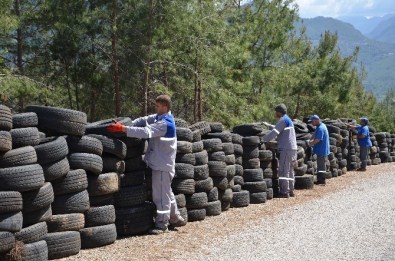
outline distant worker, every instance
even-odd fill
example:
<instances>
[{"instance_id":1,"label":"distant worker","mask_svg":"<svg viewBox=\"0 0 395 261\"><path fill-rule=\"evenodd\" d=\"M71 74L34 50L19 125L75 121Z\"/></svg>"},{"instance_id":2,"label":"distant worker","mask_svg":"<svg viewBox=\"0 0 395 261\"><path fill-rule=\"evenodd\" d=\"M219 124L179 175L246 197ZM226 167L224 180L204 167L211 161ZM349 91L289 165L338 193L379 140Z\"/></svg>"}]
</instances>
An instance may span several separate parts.
<instances>
[{"instance_id":1,"label":"distant worker","mask_svg":"<svg viewBox=\"0 0 395 261\"><path fill-rule=\"evenodd\" d=\"M169 225L176 227L182 226L187 223L181 216L176 204L175 198L171 187L171 183L175 173L175 160L177 148L176 128L173 116L170 111L171 107L171 100L169 96L165 95L159 95L155 101L155 106L156 114L140 118L133 121L133 127L125 126L118 122L107 127L107 131L114 133L126 133L127 137L131 137L145 139L149 139L149 144L144 159L152 170L152 197L157 209L157 213L155 221L155 227L150 230L150 234L161 234L167 232Z\"/></svg>"},{"instance_id":2,"label":"distant worker","mask_svg":"<svg viewBox=\"0 0 395 261\"><path fill-rule=\"evenodd\" d=\"M284 104L280 104L275 107L275 116L279 119L278 123L274 126L266 122L263 123L273 131L264 136L264 142L268 142L274 139L278 136L277 141L277 147L279 155L279 198L287 198L295 196L294 191L294 184L295 178L294 171L294 167L297 161L297 149L296 136L294 126L292 121L287 114L287 109Z\"/></svg>"},{"instance_id":3,"label":"distant worker","mask_svg":"<svg viewBox=\"0 0 395 261\"><path fill-rule=\"evenodd\" d=\"M369 123L368 118L364 117L365 118L360 118L360 126L356 126L349 124L347 124L348 127L352 129L356 129L358 133L357 134L358 143L360 147L360 153L361 167L356 171L366 171L367 163L370 150L371 146L372 148L372 143L370 137L368 123Z\"/></svg>"},{"instance_id":4,"label":"distant worker","mask_svg":"<svg viewBox=\"0 0 395 261\"><path fill-rule=\"evenodd\" d=\"M318 115L314 115L310 117L309 123L310 121L313 126L317 126L315 132L311 140L308 141L308 145L313 146L313 151L317 156L317 180L316 185L326 185L326 162L327 158L330 153L330 149L329 134L326 125L322 123Z\"/></svg>"}]
</instances>

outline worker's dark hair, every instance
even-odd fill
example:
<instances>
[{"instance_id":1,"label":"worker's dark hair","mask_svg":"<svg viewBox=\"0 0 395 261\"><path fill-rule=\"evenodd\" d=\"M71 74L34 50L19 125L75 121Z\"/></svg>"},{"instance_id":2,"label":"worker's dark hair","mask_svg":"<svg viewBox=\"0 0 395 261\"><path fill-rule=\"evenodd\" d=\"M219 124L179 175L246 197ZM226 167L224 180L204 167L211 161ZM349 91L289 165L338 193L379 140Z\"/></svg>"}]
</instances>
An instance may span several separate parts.
<instances>
[{"instance_id":1,"label":"worker's dark hair","mask_svg":"<svg viewBox=\"0 0 395 261\"><path fill-rule=\"evenodd\" d=\"M170 96L166 95L161 95L159 96L155 99L156 104L157 103L159 103L166 106L170 111L171 107L171 100Z\"/></svg>"}]
</instances>

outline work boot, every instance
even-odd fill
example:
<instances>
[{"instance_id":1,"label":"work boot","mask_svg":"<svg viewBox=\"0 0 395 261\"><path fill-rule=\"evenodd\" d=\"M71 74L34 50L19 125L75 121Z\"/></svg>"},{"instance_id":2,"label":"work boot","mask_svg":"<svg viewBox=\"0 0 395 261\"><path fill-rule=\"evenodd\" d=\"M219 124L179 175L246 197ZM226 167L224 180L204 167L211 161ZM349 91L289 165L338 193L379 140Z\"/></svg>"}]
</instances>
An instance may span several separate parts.
<instances>
[{"instance_id":1,"label":"work boot","mask_svg":"<svg viewBox=\"0 0 395 261\"><path fill-rule=\"evenodd\" d=\"M162 228L158 227L155 227L149 230L148 233L148 234L153 235L158 235L163 234L168 232L168 230L167 226Z\"/></svg>"},{"instance_id":2,"label":"work boot","mask_svg":"<svg viewBox=\"0 0 395 261\"><path fill-rule=\"evenodd\" d=\"M289 194L290 197L295 197L295 195L294 191L291 191Z\"/></svg>"},{"instance_id":3,"label":"work boot","mask_svg":"<svg viewBox=\"0 0 395 261\"><path fill-rule=\"evenodd\" d=\"M362 172L364 172L368 170L365 168L360 168L358 169L357 170L357 171Z\"/></svg>"},{"instance_id":4,"label":"work boot","mask_svg":"<svg viewBox=\"0 0 395 261\"><path fill-rule=\"evenodd\" d=\"M179 220L177 222L173 223L170 224L169 227L170 230L174 230L175 228L185 226L187 224L187 220L186 222L182 217L179 217Z\"/></svg>"},{"instance_id":5,"label":"work boot","mask_svg":"<svg viewBox=\"0 0 395 261\"><path fill-rule=\"evenodd\" d=\"M326 181L324 180L325 181L320 180L322 181L317 181L313 183L316 185L320 185L325 186L326 185Z\"/></svg>"}]
</instances>

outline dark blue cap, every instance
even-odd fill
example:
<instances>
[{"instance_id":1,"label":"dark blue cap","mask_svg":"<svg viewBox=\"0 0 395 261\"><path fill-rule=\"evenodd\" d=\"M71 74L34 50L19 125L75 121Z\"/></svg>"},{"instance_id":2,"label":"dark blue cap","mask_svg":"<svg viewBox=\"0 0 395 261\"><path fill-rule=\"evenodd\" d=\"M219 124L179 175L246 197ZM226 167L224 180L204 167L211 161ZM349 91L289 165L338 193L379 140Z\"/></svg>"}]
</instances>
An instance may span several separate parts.
<instances>
[{"instance_id":1,"label":"dark blue cap","mask_svg":"<svg viewBox=\"0 0 395 261\"><path fill-rule=\"evenodd\" d=\"M309 122L313 121L314 120L320 120L319 116L317 115L312 115L309 120Z\"/></svg>"}]
</instances>

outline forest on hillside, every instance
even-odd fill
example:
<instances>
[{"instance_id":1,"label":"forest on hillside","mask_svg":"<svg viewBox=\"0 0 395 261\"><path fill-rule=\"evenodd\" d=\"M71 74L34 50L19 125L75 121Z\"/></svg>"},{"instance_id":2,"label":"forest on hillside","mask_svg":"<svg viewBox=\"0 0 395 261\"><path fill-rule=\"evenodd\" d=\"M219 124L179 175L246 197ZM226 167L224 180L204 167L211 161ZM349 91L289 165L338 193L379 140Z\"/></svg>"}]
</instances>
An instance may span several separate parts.
<instances>
[{"instance_id":1,"label":"forest on hillside","mask_svg":"<svg viewBox=\"0 0 395 261\"><path fill-rule=\"evenodd\" d=\"M296 30L293 25L299 19L298 8L293 0L255 0L248 3L240 0L70 0L2 0L0 4L0 102L9 106L16 112L21 111L29 104L41 104L64 107L86 112L90 121L117 116L128 116L135 117L152 112L152 99L159 94L166 93L173 97L173 114L192 123L200 120L221 121L230 127L242 122L253 122L273 119L273 105L282 102L289 106L290 117L297 118L313 114L331 118L368 116L378 129L384 131L395 130L395 117L391 114L395 106L395 95L391 91L383 101L378 101L371 93L366 92L362 83L365 73L354 68L353 64L358 56L358 49L350 56L342 57L337 45L337 36L328 32L323 34L318 45L314 45L309 41L303 28Z\"/></svg>"}]
</instances>

